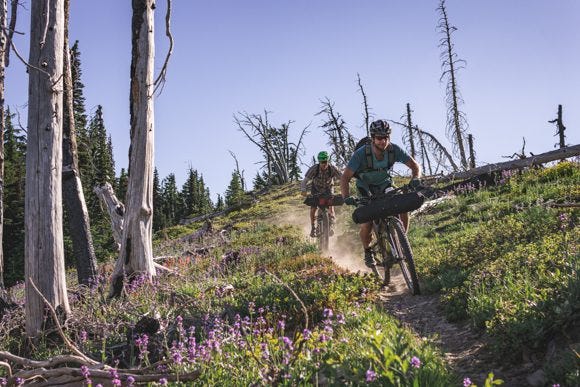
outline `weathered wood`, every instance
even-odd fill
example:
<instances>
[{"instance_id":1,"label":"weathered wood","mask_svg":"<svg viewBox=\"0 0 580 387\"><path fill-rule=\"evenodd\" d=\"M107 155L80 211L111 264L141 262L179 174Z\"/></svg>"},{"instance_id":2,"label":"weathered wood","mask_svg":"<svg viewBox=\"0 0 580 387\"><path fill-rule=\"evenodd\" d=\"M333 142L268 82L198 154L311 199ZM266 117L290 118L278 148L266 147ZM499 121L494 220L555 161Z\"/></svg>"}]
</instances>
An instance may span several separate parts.
<instances>
[{"instance_id":1,"label":"weathered wood","mask_svg":"<svg viewBox=\"0 0 580 387\"><path fill-rule=\"evenodd\" d=\"M44 322L44 302L31 285L32 280L52 307L66 314L70 312L67 296L65 276L62 219L62 120L63 116L62 103L63 82L62 78L64 37L64 1L60 0L31 2L30 64L29 77L28 121L26 162L25 213L25 273L26 289L25 293L26 331L29 337L38 337Z\"/></svg>"},{"instance_id":2,"label":"weathered wood","mask_svg":"<svg viewBox=\"0 0 580 387\"><path fill-rule=\"evenodd\" d=\"M123 220L125 212L125 207L123 203L118 200L110 183L108 182L100 186L94 187L93 191L105 205L111 220L111 225L114 239L117 244L117 251L120 250L123 231Z\"/></svg>"},{"instance_id":3,"label":"weathered wood","mask_svg":"<svg viewBox=\"0 0 580 387\"><path fill-rule=\"evenodd\" d=\"M64 114L63 129L63 170L62 174L63 186L63 202L68 212L69 225L74 255L76 260L77 277L79 284L88 285L97 274L97 262L91 234L88 210L85 200L78 165L76 134L73 105L73 87L68 36L68 28L69 0L65 0L65 33L63 51L63 59L64 63L63 74L64 93L63 98Z\"/></svg>"},{"instance_id":4,"label":"weathered wood","mask_svg":"<svg viewBox=\"0 0 580 387\"><path fill-rule=\"evenodd\" d=\"M142 274L150 279L155 275L152 248L153 200L154 138L153 70L154 60L154 0L133 0L132 35L132 50L130 100L131 143L129 155L129 173L124 226L120 252L113 275L110 297L121 295L123 275Z\"/></svg>"},{"instance_id":5,"label":"weathered wood","mask_svg":"<svg viewBox=\"0 0 580 387\"><path fill-rule=\"evenodd\" d=\"M439 182L442 182L454 180L461 180L488 173L505 170L517 169L521 169L557 160L573 157L580 155L580 144L563 148L522 159L508 161L500 163L490 164L462 172L454 173L444 176L435 179Z\"/></svg>"},{"instance_id":6,"label":"weathered wood","mask_svg":"<svg viewBox=\"0 0 580 387\"><path fill-rule=\"evenodd\" d=\"M7 43L7 38L5 33L7 22L7 4L6 0L0 0L0 84L0 298L4 298L4 274L3 269L4 265L3 244L3 211L4 175L4 163L5 159L4 152L5 114L4 108L5 98L5 63Z\"/></svg>"}]
</instances>

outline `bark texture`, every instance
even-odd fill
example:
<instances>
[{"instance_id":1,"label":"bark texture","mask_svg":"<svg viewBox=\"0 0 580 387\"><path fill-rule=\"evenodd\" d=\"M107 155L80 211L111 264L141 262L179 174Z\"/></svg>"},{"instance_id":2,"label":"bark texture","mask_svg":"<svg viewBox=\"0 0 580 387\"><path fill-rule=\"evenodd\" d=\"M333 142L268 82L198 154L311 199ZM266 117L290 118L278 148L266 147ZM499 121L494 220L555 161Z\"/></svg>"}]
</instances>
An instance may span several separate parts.
<instances>
[{"instance_id":1,"label":"bark texture","mask_svg":"<svg viewBox=\"0 0 580 387\"><path fill-rule=\"evenodd\" d=\"M29 64L34 67L29 70L29 94L26 169L25 231L26 329L28 336L34 337L38 335L42 328L44 320L44 302L29 283L33 281L43 295L54 308L66 314L70 312L67 296L65 277L62 217L62 115L64 23L64 0L43 1L38 0L31 2L31 23Z\"/></svg>"},{"instance_id":2,"label":"bark texture","mask_svg":"<svg viewBox=\"0 0 580 387\"><path fill-rule=\"evenodd\" d=\"M73 250L76 260L77 275L79 284L88 285L97 274L97 263L91 234L89 217L79 172L73 104L73 88L71 70L70 54L68 38L68 22L69 0L65 0L65 28L63 56L64 66L63 74L64 90L63 99L64 103L63 142L63 172L62 176L63 184L63 199L69 215L70 236L72 240Z\"/></svg>"},{"instance_id":3,"label":"bark texture","mask_svg":"<svg viewBox=\"0 0 580 387\"><path fill-rule=\"evenodd\" d=\"M153 198L154 134L153 82L154 60L154 26L153 11L155 6L153 0L133 0L132 35L132 52L130 98L131 142L129 157L129 173L123 234L120 252L113 276L110 296L120 296L123 277L135 274L145 275L151 279L155 274L152 250Z\"/></svg>"},{"instance_id":4,"label":"bark texture","mask_svg":"<svg viewBox=\"0 0 580 387\"><path fill-rule=\"evenodd\" d=\"M0 0L0 84L0 298L3 298L4 284L4 271L3 236L3 217L4 211L3 207L4 179L4 162L5 158L4 153L5 111L4 110L5 95L5 65L6 51L8 39L5 34L7 22L7 4L6 0Z\"/></svg>"}]
</instances>

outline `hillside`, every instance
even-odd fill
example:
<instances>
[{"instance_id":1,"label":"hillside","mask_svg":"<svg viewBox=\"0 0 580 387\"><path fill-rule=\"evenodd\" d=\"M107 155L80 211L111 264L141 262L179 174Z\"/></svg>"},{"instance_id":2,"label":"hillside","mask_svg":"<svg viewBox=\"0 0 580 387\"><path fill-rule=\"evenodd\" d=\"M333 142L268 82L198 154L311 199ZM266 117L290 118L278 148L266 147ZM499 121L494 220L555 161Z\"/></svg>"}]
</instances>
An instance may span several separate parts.
<instances>
[{"instance_id":1,"label":"hillside","mask_svg":"<svg viewBox=\"0 0 580 387\"><path fill-rule=\"evenodd\" d=\"M307 234L308 216L295 183L249 198L247 207L211 221L166 229L156 235L155 254L166 270L160 271L153 285L136 278L122 299L105 300L112 263L101 268L101 281L90 289L70 286L71 317L62 325L63 333L54 328L33 347L24 338L23 287L10 289L20 304L3 312L0 333L0 355L11 367L13 384L18 376L35 385L98 385L141 383L183 385L354 385L443 386L475 384L482 385L491 370L508 385L525 385L533 374L539 385L573 385L578 383L579 296L578 265L578 203L580 199L580 167L569 162L520 174L504 174L496 186L480 190L465 186L454 196L413 217L410 235L425 296L410 296L396 276L390 288L381 289L363 267L356 227L350 219L350 208L338 207L338 228L329 257L321 256ZM460 343L478 345L471 351L454 346ZM0 363L0 375L9 376L9 368ZM76 275L70 271L66 280L73 285ZM72 341L64 345L62 334Z\"/></svg>"}]
</instances>

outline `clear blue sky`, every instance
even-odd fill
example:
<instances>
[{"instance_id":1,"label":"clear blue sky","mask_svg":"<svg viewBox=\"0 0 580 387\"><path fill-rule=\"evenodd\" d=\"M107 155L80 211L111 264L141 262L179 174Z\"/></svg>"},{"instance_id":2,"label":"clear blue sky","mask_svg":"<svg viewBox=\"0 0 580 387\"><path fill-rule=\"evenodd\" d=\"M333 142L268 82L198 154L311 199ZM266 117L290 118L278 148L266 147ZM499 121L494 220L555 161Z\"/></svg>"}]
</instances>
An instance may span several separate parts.
<instances>
[{"instance_id":1,"label":"clear blue sky","mask_svg":"<svg viewBox=\"0 0 580 387\"><path fill-rule=\"evenodd\" d=\"M302 128L310 124L310 133L306 138L305 163L327 145L321 131L320 100L329 97L355 136L364 135L361 94L357 91L356 74L360 74L374 117L398 120L404 113L408 102L414 111L414 123L436 135L449 148L445 132L445 84L440 82L441 68L438 26L438 0L409 1L405 0L303 0L287 1L255 0L205 1L173 0L172 30L176 45L170 61L166 86L155 102L155 163L162 178L173 172L181 186L189 165L201 172L214 197L225 191L235 165L228 149L236 153L250 186L261 158L257 149L236 128L232 115L238 112L258 113L271 110L271 122L277 125L292 119L294 139ZM580 0L489 0L483 1L447 0L447 9L451 24L459 28L453 37L456 53L468 63L458 76L470 133L474 134L478 164L497 162L521 149L522 137L526 138L526 151L539 153L554 149L556 127L546 121L556 118L557 104L563 104L568 144L580 144ZM87 108L92 114L98 104L103 105L106 126L113 140L117 170L128 165L129 129L129 88L131 1L106 0L94 1L72 1L70 41L79 40ZM18 108L25 126L28 76L14 54L7 72L6 101L13 111ZM159 72L167 47L164 22L166 3L158 0L156 12L156 67ZM19 51L28 58L30 6L20 9L17 30L27 33L14 39ZM393 141L400 144L400 133L396 130Z\"/></svg>"}]
</instances>

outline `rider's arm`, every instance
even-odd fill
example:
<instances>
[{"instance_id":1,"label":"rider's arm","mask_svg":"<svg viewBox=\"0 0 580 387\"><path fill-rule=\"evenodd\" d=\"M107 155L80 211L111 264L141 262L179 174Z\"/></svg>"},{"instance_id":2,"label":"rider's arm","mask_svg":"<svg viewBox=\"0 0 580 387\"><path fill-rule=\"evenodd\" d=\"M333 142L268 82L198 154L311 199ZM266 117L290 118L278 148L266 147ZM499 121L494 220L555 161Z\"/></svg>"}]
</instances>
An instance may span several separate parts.
<instances>
[{"instance_id":1,"label":"rider's arm","mask_svg":"<svg viewBox=\"0 0 580 387\"><path fill-rule=\"evenodd\" d=\"M420 178L421 176L421 168L419 164L412 158L408 158L410 159L406 161L405 164L407 166L411 169L412 173L412 178Z\"/></svg>"},{"instance_id":2,"label":"rider's arm","mask_svg":"<svg viewBox=\"0 0 580 387\"><path fill-rule=\"evenodd\" d=\"M301 182L300 189L303 193L307 192L307 187L308 183L312 178L312 167L308 169L308 170L305 174L304 178Z\"/></svg>"},{"instance_id":3,"label":"rider's arm","mask_svg":"<svg viewBox=\"0 0 580 387\"><path fill-rule=\"evenodd\" d=\"M345 198L349 196L350 192L349 187L349 183L353 176L354 176L354 172L348 167L346 167L343 172L340 181L341 194L343 198Z\"/></svg>"}]
</instances>

